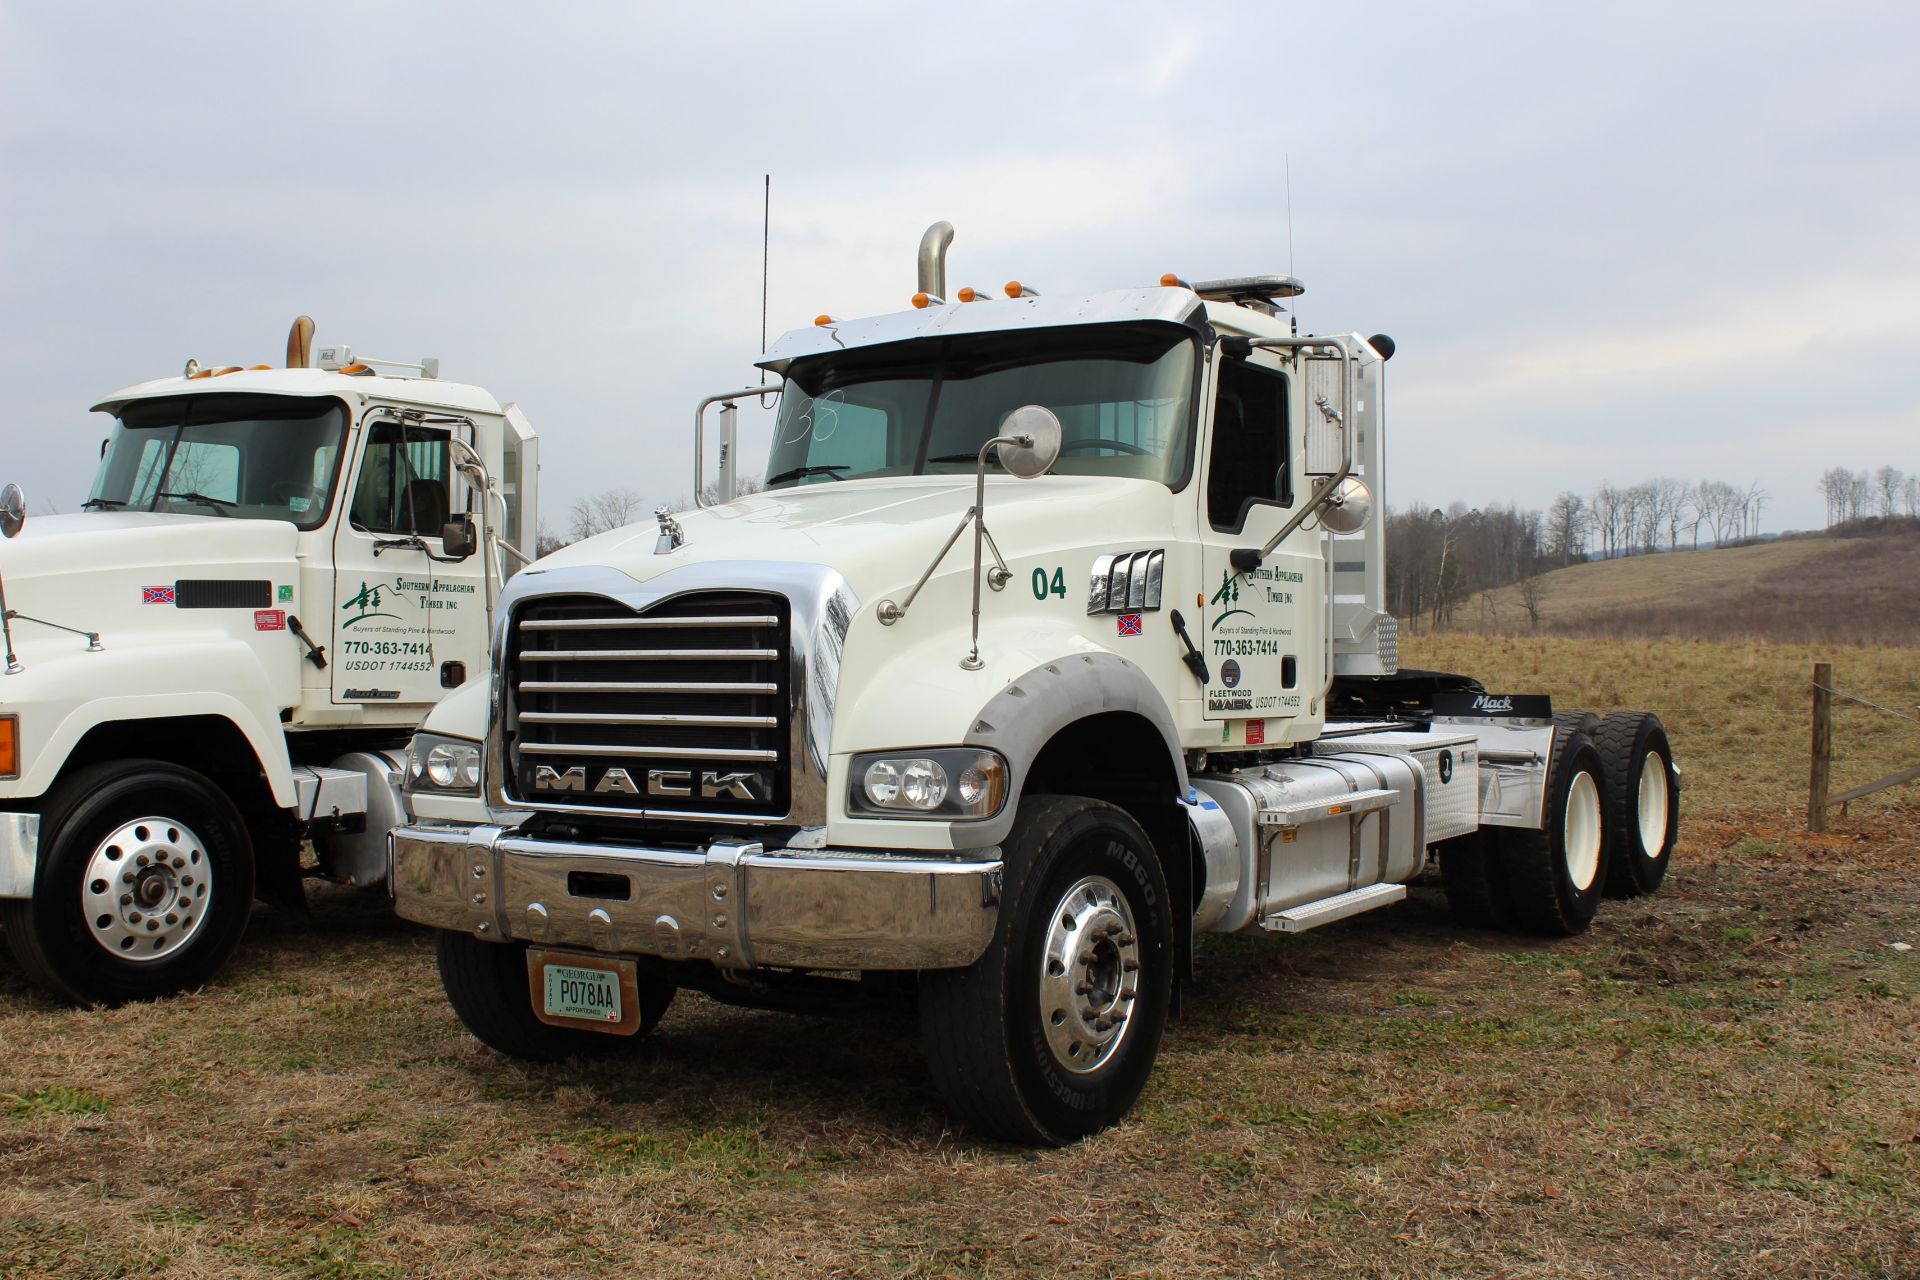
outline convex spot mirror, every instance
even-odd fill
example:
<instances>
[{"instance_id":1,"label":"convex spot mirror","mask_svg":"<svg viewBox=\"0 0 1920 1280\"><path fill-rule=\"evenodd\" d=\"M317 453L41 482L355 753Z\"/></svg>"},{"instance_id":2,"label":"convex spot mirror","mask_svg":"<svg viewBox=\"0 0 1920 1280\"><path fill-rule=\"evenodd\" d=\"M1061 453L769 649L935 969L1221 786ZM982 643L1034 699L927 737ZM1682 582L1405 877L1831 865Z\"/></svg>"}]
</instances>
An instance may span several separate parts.
<instances>
[{"instance_id":1,"label":"convex spot mirror","mask_svg":"<svg viewBox=\"0 0 1920 1280\"><path fill-rule=\"evenodd\" d=\"M23 527L27 512L26 503L23 492L17 484L10 483L0 489L0 534L10 539L16 536Z\"/></svg>"},{"instance_id":2,"label":"convex spot mirror","mask_svg":"<svg viewBox=\"0 0 1920 1280\"><path fill-rule=\"evenodd\" d=\"M1055 465L1061 452L1063 436L1062 423L1052 411L1041 405L1029 404L1014 410L1002 424L1001 435L1005 437L1029 437L1032 443L1028 445L1002 444L997 451L1000 463L1007 472L1023 479L1035 478L1046 473Z\"/></svg>"},{"instance_id":3,"label":"convex spot mirror","mask_svg":"<svg viewBox=\"0 0 1920 1280\"><path fill-rule=\"evenodd\" d=\"M476 543L476 535L472 517L463 515L443 525L442 536L444 554L450 558L464 559L473 554Z\"/></svg>"},{"instance_id":4,"label":"convex spot mirror","mask_svg":"<svg viewBox=\"0 0 1920 1280\"><path fill-rule=\"evenodd\" d=\"M1329 497L1320 514L1320 523L1328 531L1337 535L1357 533L1365 527L1371 514L1372 496L1364 482L1356 477L1350 476L1345 478Z\"/></svg>"}]
</instances>

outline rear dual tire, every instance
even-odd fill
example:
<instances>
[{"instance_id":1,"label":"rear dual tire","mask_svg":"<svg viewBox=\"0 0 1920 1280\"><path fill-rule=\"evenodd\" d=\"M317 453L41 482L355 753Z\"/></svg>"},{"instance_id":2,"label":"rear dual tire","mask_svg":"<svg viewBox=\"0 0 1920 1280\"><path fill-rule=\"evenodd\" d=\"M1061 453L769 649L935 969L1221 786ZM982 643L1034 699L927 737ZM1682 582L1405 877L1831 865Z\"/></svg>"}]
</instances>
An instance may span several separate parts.
<instances>
[{"instance_id":1,"label":"rear dual tire","mask_svg":"<svg viewBox=\"0 0 1920 1280\"><path fill-rule=\"evenodd\" d=\"M1629 898L1650 894L1659 888L1667 873L1678 831L1680 794L1679 773L1673 766L1671 747L1658 716L1645 712L1615 712L1604 718L1593 737L1603 765L1610 859L1606 891L1608 897Z\"/></svg>"},{"instance_id":2,"label":"rear dual tire","mask_svg":"<svg viewBox=\"0 0 1920 1280\"><path fill-rule=\"evenodd\" d=\"M1589 735L1574 721L1557 724L1547 775L1541 829L1501 828L1489 830L1498 848L1498 870L1504 877L1514 924L1524 931L1545 936L1571 936L1585 931L1594 917L1606 886L1608 849L1602 760Z\"/></svg>"}]
</instances>

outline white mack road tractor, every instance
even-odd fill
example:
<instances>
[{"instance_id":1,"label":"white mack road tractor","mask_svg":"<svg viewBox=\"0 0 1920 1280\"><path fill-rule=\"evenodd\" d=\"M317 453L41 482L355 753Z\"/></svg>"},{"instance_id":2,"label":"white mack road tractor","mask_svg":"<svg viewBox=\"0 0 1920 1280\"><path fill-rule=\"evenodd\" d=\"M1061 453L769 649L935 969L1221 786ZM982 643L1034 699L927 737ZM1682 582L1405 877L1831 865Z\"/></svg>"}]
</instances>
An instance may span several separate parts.
<instances>
[{"instance_id":1,"label":"white mack road tractor","mask_svg":"<svg viewBox=\"0 0 1920 1280\"><path fill-rule=\"evenodd\" d=\"M478 754L488 804L523 817L468 827L415 820L394 833L392 887L401 915L437 927L440 973L455 1012L480 1039L506 1053L541 1060L612 1048L655 1025L681 986L740 1003L793 1007L899 988L916 995L936 1085L972 1131L1026 1143L1065 1143L1116 1122L1143 1089L1200 932L1291 934L1396 903L1434 862L1462 921L1559 935L1586 929L1603 895L1651 892L1664 876L1677 831L1680 775L1654 716L1555 714L1545 697L1491 695L1466 676L1397 670L1395 621L1383 610L1384 336L1298 335L1281 308L1302 286L1283 276L1158 285L1080 296L946 291L944 222L923 239L914 309L855 321L826 317L777 341L758 363L784 380L764 491L577 544L526 569L507 586L495 621L490 714L450 743ZM720 494L731 493L732 406L761 387L705 401L721 405Z\"/></svg>"},{"instance_id":2,"label":"white mack road tractor","mask_svg":"<svg viewBox=\"0 0 1920 1280\"><path fill-rule=\"evenodd\" d=\"M449 691L485 678L489 613L510 568L533 552L537 437L523 414L478 388L438 380L436 361L395 367L331 347L312 350L313 323L302 316L289 338L287 368L200 368L117 391L94 407L114 419L91 493L78 513L29 519L17 486L0 498L0 927L24 974L53 994L88 1005L159 996L203 983L238 944L255 898L297 903L305 873L370 885L387 872L387 831L402 818L402 778L477 774L478 758L449 751L409 763L406 743L424 713ZM302 868L305 841L318 851L318 867Z\"/></svg>"}]
</instances>

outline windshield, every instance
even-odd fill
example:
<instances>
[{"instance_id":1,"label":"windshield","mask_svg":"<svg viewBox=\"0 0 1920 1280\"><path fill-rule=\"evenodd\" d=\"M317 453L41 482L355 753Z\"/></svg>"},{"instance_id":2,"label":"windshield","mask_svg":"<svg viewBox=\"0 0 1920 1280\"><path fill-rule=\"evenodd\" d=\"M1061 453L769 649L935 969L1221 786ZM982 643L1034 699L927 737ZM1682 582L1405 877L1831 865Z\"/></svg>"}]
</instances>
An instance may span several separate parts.
<instances>
[{"instance_id":1,"label":"windshield","mask_svg":"<svg viewBox=\"0 0 1920 1280\"><path fill-rule=\"evenodd\" d=\"M1195 337L1186 329L1160 323L960 335L850 350L799 360L788 371L767 472L769 488L863 477L972 472L980 448L1015 408L1035 403L1053 410L1063 424L1063 450L1054 471L1067 474L1120 476L1153 480L1177 489L1184 484L1190 463Z\"/></svg>"},{"instance_id":2,"label":"windshield","mask_svg":"<svg viewBox=\"0 0 1920 1280\"><path fill-rule=\"evenodd\" d=\"M346 407L334 398L243 395L180 397L131 403L123 407L104 451L87 510L141 510L289 521L304 530L316 527L326 519L346 423Z\"/></svg>"}]
</instances>

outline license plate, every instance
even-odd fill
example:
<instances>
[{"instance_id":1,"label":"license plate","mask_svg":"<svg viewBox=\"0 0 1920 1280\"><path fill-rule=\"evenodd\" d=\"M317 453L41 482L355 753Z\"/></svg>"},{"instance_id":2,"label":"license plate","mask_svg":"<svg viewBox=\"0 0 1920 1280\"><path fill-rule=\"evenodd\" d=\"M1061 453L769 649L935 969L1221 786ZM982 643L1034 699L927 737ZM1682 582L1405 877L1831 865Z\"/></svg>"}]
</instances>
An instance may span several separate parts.
<instances>
[{"instance_id":1,"label":"license plate","mask_svg":"<svg viewBox=\"0 0 1920 1280\"><path fill-rule=\"evenodd\" d=\"M540 1020L551 1025L629 1035L638 1029L640 1011L633 960L530 948L528 954L528 977L534 1011Z\"/></svg>"}]
</instances>

